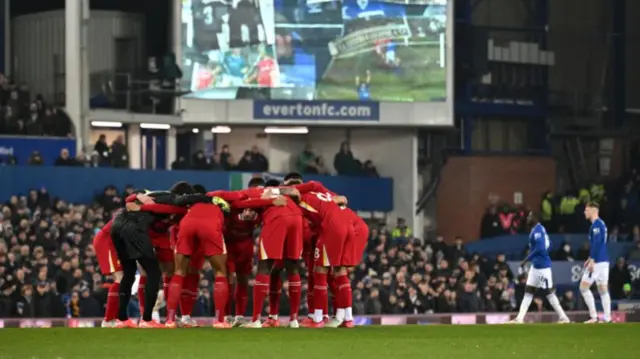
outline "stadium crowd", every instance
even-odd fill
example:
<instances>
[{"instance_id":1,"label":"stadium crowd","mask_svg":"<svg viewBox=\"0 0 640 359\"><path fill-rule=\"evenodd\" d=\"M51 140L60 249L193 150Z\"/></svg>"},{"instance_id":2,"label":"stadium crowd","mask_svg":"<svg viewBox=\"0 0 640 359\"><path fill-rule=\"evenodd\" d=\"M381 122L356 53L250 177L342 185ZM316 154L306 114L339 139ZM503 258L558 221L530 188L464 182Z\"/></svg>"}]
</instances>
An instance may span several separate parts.
<instances>
[{"instance_id":1,"label":"stadium crowd","mask_svg":"<svg viewBox=\"0 0 640 359\"><path fill-rule=\"evenodd\" d=\"M111 214L123 205L123 198L134 189L126 188L123 193L109 186L91 205L73 205L48 193L45 188L14 196L2 206L0 216L0 317L99 317L103 314L110 278L103 278L99 272L92 244L93 236ZM453 245L446 244L444 237L438 236L431 240L415 239L400 219L398 227L391 229L379 223L370 223L372 230L364 259L352 274L354 314L405 314L467 312L506 312L515 310L523 295L525 276L510 272L504 254L491 259L465 251L462 238L456 238ZM211 293L213 283L211 270L206 264L201 276L199 296L194 309L194 315L211 317L213 308ZM633 296L629 271L622 261L611 272L611 291L615 300ZM561 302L566 311L582 307L573 291L567 291L561 297ZM532 311L549 309L542 299L536 298ZM286 314L289 309L284 289L281 301L281 313ZM303 285L303 296L307 291Z\"/></svg>"}]
</instances>

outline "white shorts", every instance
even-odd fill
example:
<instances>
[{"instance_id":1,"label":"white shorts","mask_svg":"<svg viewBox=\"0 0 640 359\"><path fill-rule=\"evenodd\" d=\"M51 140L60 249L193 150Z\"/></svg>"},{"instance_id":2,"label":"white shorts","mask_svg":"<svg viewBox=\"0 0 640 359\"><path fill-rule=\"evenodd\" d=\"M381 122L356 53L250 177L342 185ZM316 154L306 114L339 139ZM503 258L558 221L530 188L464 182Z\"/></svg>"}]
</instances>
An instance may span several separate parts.
<instances>
[{"instance_id":1,"label":"white shorts","mask_svg":"<svg viewBox=\"0 0 640 359\"><path fill-rule=\"evenodd\" d=\"M601 262L599 263L595 263L594 267L593 272L589 272L589 271L585 269L582 277L581 281L589 284L590 285L594 283L594 281L599 285L604 285L608 284L610 266L609 262Z\"/></svg>"},{"instance_id":2,"label":"white shorts","mask_svg":"<svg viewBox=\"0 0 640 359\"><path fill-rule=\"evenodd\" d=\"M385 56L385 62L388 64L395 64L396 60L396 52L394 51L386 51Z\"/></svg>"},{"instance_id":3,"label":"white shorts","mask_svg":"<svg viewBox=\"0 0 640 359\"><path fill-rule=\"evenodd\" d=\"M538 269L531 267L528 273L527 281L526 282L526 286L529 286L542 289L549 289L553 288L553 281L551 268Z\"/></svg>"}]
</instances>

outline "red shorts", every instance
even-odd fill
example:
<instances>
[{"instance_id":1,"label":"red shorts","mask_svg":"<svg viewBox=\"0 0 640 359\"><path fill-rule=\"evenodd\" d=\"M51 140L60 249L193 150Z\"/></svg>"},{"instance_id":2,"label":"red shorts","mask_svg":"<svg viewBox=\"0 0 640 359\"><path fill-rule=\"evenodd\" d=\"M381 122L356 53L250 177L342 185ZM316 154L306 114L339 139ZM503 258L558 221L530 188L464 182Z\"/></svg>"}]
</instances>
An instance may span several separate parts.
<instances>
[{"instance_id":1,"label":"red shorts","mask_svg":"<svg viewBox=\"0 0 640 359\"><path fill-rule=\"evenodd\" d=\"M252 274L254 253L254 243L253 238L241 238L237 239L229 239L227 242L227 268L229 273L236 273L242 275L248 275Z\"/></svg>"},{"instance_id":2,"label":"red shorts","mask_svg":"<svg viewBox=\"0 0 640 359\"><path fill-rule=\"evenodd\" d=\"M303 234L303 217L294 215L278 217L273 221L264 223L258 240L259 256L259 260L275 259L273 260L288 259L299 260L302 254Z\"/></svg>"},{"instance_id":3,"label":"red shorts","mask_svg":"<svg viewBox=\"0 0 640 359\"><path fill-rule=\"evenodd\" d=\"M285 261L283 260L275 260L273 266L272 270L280 270L285 269Z\"/></svg>"},{"instance_id":4,"label":"red shorts","mask_svg":"<svg viewBox=\"0 0 640 359\"><path fill-rule=\"evenodd\" d=\"M354 261L355 253L355 247L353 243L355 240L353 223L340 217L336 216L324 220L320 229L314 252L314 265L322 267L345 266Z\"/></svg>"},{"instance_id":5,"label":"red shorts","mask_svg":"<svg viewBox=\"0 0 640 359\"><path fill-rule=\"evenodd\" d=\"M174 250L171 242L169 232L165 235L157 233L153 233L150 237L151 237L151 241L155 251L158 261L162 263L174 263Z\"/></svg>"},{"instance_id":6,"label":"red shorts","mask_svg":"<svg viewBox=\"0 0 640 359\"><path fill-rule=\"evenodd\" d=\"M369 229L367 225L364 221L360 220L356 220L354 222L354 226L353 237L347 243L352 246L348 252L348 256L344 258L343 257L344 261L343 265L348 266L355 266L359 265L362 260L362 257L367 245L369 237Z\"/></svg>"},{"instance_id":7,"label":"red shorts","mask_svg":"<svg viewBox=\"0 0 640 359\"><path fill-rule=\"evenodd\" d=\"M100 231L94 236L93 244L96 254L97 261L101 272L104 275L109 275L122 270L115 247L113 243L109 232Z\"/></svg>"},{"instance_id":8,"label":"red shorts","mask_svg":"<svg viewBox=\"0 0 640 359\"><path fill-rule=\"evenodd\" d=\"M178 235L176 243L175 253L190 256L201 253L206 257L223 254L226 254L226 249L222 232L222 224L214 222L204 222L200 220L194 220L184 219L180 224Z\"/></svg>"}]
</instances>

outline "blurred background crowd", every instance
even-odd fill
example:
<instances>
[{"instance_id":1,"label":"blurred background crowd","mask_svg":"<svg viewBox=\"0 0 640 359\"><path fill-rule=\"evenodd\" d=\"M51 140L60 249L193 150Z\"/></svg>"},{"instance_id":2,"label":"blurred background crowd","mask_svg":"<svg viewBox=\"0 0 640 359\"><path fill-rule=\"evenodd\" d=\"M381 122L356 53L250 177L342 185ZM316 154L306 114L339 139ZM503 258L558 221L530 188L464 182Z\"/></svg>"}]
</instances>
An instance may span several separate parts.
<instances>
[{"instance_id":1,"label":"blurred background crowd","mask_svg":"<svg viewBox=\"0 0 640 359\"><path fill-rule=\"evenodd\" d=\"M107 290L111 279L100 275L92 245L93 236L122 204L124 198L133 188L118 189L109 186L89 205L74 205L56 197L44 188L33 190L26 194L13 196L0 208L0 317L100 317L103 313ZM510 312L516 308L523 294L526 276L522 273L511 271L503 253L491 258L467 251L462 238L455 238L452 244L446 244L442 235L424 239L416 238L401 218L393 227L379 222L370 222L371 235L363 261L351 274L354 290L354 314L410 314L466 312ZM612 270L610 280L613 299L633 298L639 294L633 290L640 287L638 281L633 280L624 258L620 258ZM210 268L204 267L200 284L200 293L195 310L196 315L211 316L213 308L211 295L212 275ZM581 309L582 304L575 292L569 288L560 293L561 303L566 310ZM534 302L532 312L550 309L541 295ZM289 309L284 289L280 308L284 315ZM588 254L579 251L574 260L584 260Z\"/></svg>"}]
</instances>

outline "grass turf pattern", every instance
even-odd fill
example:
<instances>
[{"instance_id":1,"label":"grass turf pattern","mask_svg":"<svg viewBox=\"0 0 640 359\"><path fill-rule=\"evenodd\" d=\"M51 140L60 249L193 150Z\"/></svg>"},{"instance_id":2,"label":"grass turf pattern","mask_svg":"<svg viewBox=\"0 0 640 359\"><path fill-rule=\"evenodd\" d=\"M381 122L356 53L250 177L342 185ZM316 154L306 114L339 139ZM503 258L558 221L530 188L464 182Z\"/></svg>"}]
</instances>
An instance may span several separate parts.
<instances>
[{"instance_id":1,"label":"grass turf pattern","mask_svg":"<svg viewBox=\"0 0 640 359\"><path fill-rule=\"evenodd\" d=\"M79 358L180 359L219 358L268 359L272 358L301 359L351 359L462 358L466 359L493 358L543 359L634 358L640 354L640 324L572 324L568 325L546 324L527 325L481 325L463 326L447 325L359 327L351 330L335 329L252 329L215 330L207 328L176 330L130 329L80 329L60 328L38 329L0 329L0 359L74 359Z\"/></svg>"}]
</instances>

